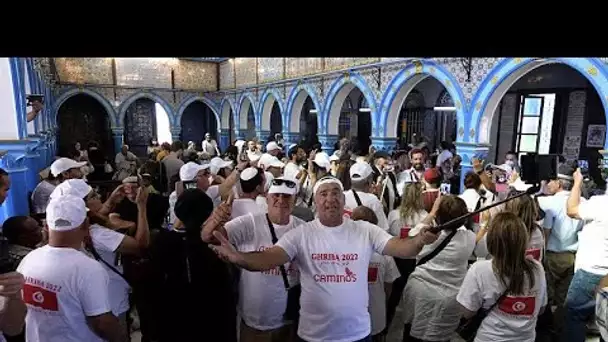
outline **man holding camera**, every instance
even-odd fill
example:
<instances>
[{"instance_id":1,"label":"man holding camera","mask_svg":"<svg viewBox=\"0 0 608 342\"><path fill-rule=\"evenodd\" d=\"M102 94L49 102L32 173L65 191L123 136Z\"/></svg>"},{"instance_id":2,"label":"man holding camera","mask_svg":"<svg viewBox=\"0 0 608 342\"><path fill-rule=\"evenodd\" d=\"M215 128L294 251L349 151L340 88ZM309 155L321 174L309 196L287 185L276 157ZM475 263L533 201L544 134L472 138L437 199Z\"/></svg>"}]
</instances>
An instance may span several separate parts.
<instances>
[{"instance_id":1,"label":"man holding camera","mask_svg":"<svg viewBox=\"0 0 608 342\"><path fill-rule=\"evenodd\" d=\"M288 300L288 288L298 284L297 270L293 264L287 263L282 266L261 272L242 271L239 283L239 312L242 318L240 333L240 342L287 342L292 341L294 334L294 323L285 317ZM280 238L286 233L305 222L291 215L295 202L295 196L297 192L297 185L295 179L279 178L273 180L267 194L268 208L268 213L250 213L236 218L224 224L231 216L231 201L224 202L206 223L202 232L202 238L206 243L214 239L212 233L217 230L234 245L241 252L256 252L271 248L275 241Z\"/></svg>"}]
</instances>

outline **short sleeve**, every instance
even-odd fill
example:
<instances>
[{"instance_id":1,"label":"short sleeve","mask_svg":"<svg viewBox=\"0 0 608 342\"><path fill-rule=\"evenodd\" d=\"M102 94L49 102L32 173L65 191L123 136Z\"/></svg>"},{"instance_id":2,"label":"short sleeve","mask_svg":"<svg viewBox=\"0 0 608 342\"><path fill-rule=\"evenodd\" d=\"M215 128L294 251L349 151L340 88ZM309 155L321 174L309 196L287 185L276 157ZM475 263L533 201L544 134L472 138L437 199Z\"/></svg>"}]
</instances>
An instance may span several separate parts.
<instances>
[{"instance_id":1,"label":"short sleeve","mask_svg":"<svg viewBox=\"0 0 608 342\"><path fill-rule=\"evenodd\" d=\"M486 258L487 257L489 253L487 247L487 232L477 243L474 250L474 253L476 257Z\"/></svg>"},{"instance_id":2,"label":"short sleeve","mask_svg":"<svg viewBox=\"0 0 608 342\"><path fill-rule=\"evenodd\" d=\"M219 187L218 185L214 185L212 186L211 186L207 189L206 194L213 200L214 200L219 197Z\"/></svg>"},{"instance_id":3,"label":"short sleeve","mask_svg":"<svg viewBox=\"0 0 608 342\"><path fill-rule=\"evenodd\" d=\"M290 230L286 233L279 239L275 245L283 249L288 255L290 260L296 259L300 250L301 242L302 237L305 226L300 226Z\"/></svg>"},{"instance_id":4,"label":"short sleeve","mask_svg":"<svg viewBox=\"0 0 608 342\"><path fill-rule=\"evenodd\" d=\"M228 240L237 247L238 250L241 246L253 240L254 234L254 218L252 214L245 214L247 215L240 216L226 223L224 227L228 236Z\"/></svg>"},{"instance_id":5,"label":"short sleeve","mask_svg":"<svg viewBox=\"0 0 608 342\"><path fill-rule=\"evenodd\" d=\"M541 197L539 198L538 199L539 207L545 212L545 216L543 220L543 228L546 229L552 229L555 216L554 211L550 206L548 202L552 198L548 197Z\"/></svg>"},{"instance_id":6,"label":"short sleeve","mask_svg":"<svg viewBox=\"0 0 608 342\"><path fill-rule=\"evenodd\" d=\"M96 250L101 251L111 252L115 252L118 248L122 242L125 237L125 235L109 229L104 227L96 226L90 230L91 239Z\"/></svg>"},{"instance_id":7,"label":"short sleeve","mask_svg":"<svg viewBox=\"0 0 608 342\"><path fill-rule=\"evenodd\" d=\"M587 201L585 201L581 198L578 209L578 216L583 220L593 220L598 219L604 216L603 212L604 208L602 207L608 203L603 203L603 197L607 196L593 196Z\"/></svg>"},{"instance_id":8,"label":"short sleeve","mask_svg":"<svg viewBox=\"0 0 608 342\"><path fill-rule=\"evenodd\" d=\"M475 267L481 264L477 263L472 266L468 271L457 295L456 300L465 308L470 311L475 312L481 308L483 301L481 290L477 279L479 267Z\"/></svg>"},{"instance_id":9,"label":"short sleeve","mask_svg":"<svg viewBox=\"0 0 608 342\"><path fill-rule=\"evenodd\" d=\"M100 264L96 263L89 267L84 268L79 278L79 299L86 317L98 316L102 314L111 312L108 287L109 281L109 277L107 272Z\"/></svg>"},{"instance_id":10,"label":"short sleeve","mask_svg":"<svg viewBox=\"0 0 608 342\"><path fill-rule=\"evenodd\" d=\"M400 277L400 273L396 265L395 261L393 257L385 256L383 256L384 260L385 268L385 272L383 281L386 283L391 283L395 281L396 279Z\"/></svg>"},{"instance_id":11,"label":"short sleeve","mask_svg":"<svg viewBox=\"0 0 608 342\"><path fill-rule=\"evenodd\" d=\"M388 232L389 230L389 225L388 220L381 202L379 200L373 202L373 209L378 219L378 226L383 229L383 230Z\"/></svg>"},{"instance_id":12,"label":"short sleeve","mask_svg":"<svg viewBox=\"0 0 608 342\"><path fill-rule=\"evenodd\" d=\"M401 226L401 221L400 217L399 212L398 210L393 210L388 214L389 233L394 236L399 236L400 231L402 224Z\"/></svg>"},{"instance_id":13,"label":"short sleeve","mask_svg":"<svg viewBox=\"0 0 608 342\"><path fill-rule=\"evenodd\" d=\"M381 228L377 226L364 221L350 221L364 227L360 227L368 230L369 237L372 248L375 252L382 255L385 247L389 240L393 238L389 233L385 231Z\"/></svg>"}]
</instances>

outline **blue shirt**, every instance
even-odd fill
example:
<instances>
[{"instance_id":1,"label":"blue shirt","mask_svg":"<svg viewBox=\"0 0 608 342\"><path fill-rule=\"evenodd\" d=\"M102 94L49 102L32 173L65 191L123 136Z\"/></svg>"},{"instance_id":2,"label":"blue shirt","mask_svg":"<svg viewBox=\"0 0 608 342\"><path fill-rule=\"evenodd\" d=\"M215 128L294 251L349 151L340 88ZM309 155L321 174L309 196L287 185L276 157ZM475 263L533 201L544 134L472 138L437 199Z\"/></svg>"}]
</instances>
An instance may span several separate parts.
<instances>
[{"instance_id":1,"label":"blue shirt","mask_svg":"<svg viewBox=\"0 0 608 342\"><path fill-rule=\"evenodd\" d=\"M567 251L576 252L578 247L578 231L582 229L583 221L570 218L567 214L567 201L570 191L561 191L551 196L538 197L539 207L545 211L545 216L543 228L552 230L548 239L547 250L554 252L563 252Z\"/></svg>"}]
</instances>

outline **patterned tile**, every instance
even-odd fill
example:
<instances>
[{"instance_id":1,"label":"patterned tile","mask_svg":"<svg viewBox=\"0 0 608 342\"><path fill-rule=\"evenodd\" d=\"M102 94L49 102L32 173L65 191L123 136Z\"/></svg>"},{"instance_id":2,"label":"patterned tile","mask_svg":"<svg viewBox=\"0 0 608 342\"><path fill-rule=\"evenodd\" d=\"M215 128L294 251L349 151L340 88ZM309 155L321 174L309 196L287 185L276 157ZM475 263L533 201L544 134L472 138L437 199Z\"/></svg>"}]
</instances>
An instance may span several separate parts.
<instances>
[{"instance_id":1,"label":"patterned tile","mask_svg":"<svg viewBox=\"0 0 608 342\"><path fill-rule=\"evenodd\" d=\"M231 89L235 88L235 84L234 65L233 66L234 60L230 60L225 62L220 63L220 89Z\"/></svg>"},{"instance_id":2,"label":"patterned tile","mask_svg":"<svg viewBox=\"0 0 608 342\"><path fill-rule=\"evenodd\" d=\"M208 63L179 60L174 69L175 79L175 88L182 89L193 89L207 91L217 91L217 75L218 63Z\"/></svg>"},{"instance_id":3,"label":"patterned tile","mask_svg":"<svg viewBox=\"0 0 608 342\"><path fill-rule=\"evenodd\" d=\"M236 58L234 64L235 62L236 78L236 87L255 85L257 81L256 58Z\"/></svg>"},{"instance_id":4,"label":"patterned tile","mask_svg":"<svg viewBox=\"0 0 608 342\"><path fill-rule=\"evenodd\" d=\"M284 78L284 58L258 58L258 77L259 83L263 83L275 81L279 80Z\"/></svg>"},{"instance_id":5,"label":"patterned tile","mask_svg":"<svg viewBox=\"0 0 608 342\"><path fill-rule=\"evenodd\" d=\"M328 71L340 69L348 67L379 62L380 58L369 57L365 58L325 58L325 71Z\"/></svg>"},{"instance_id":6,"label":"patterned tile","mask_svg":"<svg viewBox=\"0 0 608 342\"><path fill-rule=\"evenodd\" d=\"M55 58L55 60L57 71L62 82L65 82L81 84L113 84L112 73L112 58Z\"/></svg>"},{"instance_id":7,"label":"patterned tile","mask_svg":"<svg viewBox=\"0 0 608 342\"><path fill-rule=\"evenodd\" d=\"M177 60L168 58L115 58L116 68L117 84L123 86L146 87L171 88L171 70L175 65Z\"/></svg>"}]
</instances>

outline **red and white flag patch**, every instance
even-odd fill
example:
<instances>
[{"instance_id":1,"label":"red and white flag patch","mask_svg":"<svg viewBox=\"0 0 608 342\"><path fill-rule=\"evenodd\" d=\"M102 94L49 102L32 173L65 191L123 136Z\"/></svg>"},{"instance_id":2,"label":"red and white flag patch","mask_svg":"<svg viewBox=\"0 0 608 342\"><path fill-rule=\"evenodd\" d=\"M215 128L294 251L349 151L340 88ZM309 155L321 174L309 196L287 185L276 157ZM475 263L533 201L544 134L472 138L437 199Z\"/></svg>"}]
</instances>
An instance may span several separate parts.
<instances>
[{"instance_id":1,"label":"red and white flag patch","mask_svg":"<svg viewBox=\"0 0 608 342\"><path fill-rule=\"evenodd\" d=\"M403 239L409 238L409 232L411 231L411 227L409 226L404 226L400 231L400 238Z\"/></svg>"},{"instance_id":2,"label":"red and white flag patch","mask_svg":"<svg viewBox=\"0 0 608 342\"><path fill-rule=\"evenodd\" d=\"M506 296L499 304L499 309L504 312L508 314L522 316L530 316L534 314L535 310L535 305L536 301L534 296Z\"/></svg>"},{"instance_id":3,"label":"red and white flag patch","mask_svg":"<svg viewBox=\"0 0 608 342\"><path fill-rule=\"evenodd\" d=\"M525 254L527 256L525 257L530 257L538 261L540 261L541 255L541 249L539 248L533 248L526 250Z\"/></svg>"},{"instance_id":4,"label":"red and white flag patch","mask_svg":"<svg viewBox=\"0 0 608 342\"><path fill-rule=\"evenodd\" d=\"M53 292L37 286L25 283L23 289L23 298L25 303L45 310L52 311L59 311L57 293Z\"/></svg>"},{"instance_id":5,"label":"red and white flag patch","mask_svg":"<svg viewBox=\"0 0 608 342\"><path fill-rule=\"evenodd\" d=\"M376 283L378 278L378 267L369 267L368 270L368 283Z\"/></svg>"}]
</instances>

